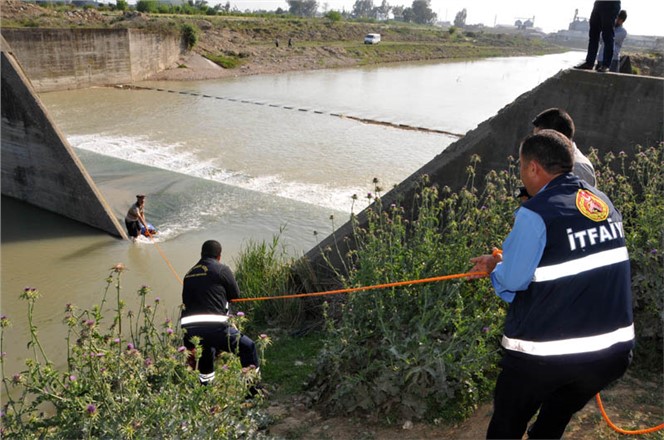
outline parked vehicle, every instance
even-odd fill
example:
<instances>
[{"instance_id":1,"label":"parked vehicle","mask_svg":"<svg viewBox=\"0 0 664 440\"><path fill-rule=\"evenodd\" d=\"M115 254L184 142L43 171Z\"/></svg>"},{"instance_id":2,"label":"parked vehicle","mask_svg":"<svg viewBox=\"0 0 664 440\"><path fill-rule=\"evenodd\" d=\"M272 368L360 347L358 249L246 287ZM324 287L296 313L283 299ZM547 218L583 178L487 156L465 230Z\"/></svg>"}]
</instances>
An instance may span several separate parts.
<instances>
[{"instance_id":1,"label":"parked vehicle","mask_svg":"<svg viewBox=\"0 0 664 440\"><path fill-rule=\"evenodd\" d=\"M368 33L364 38L364 44L378 44L381 40L381 35L376 33Z\"/></svg>"}]
</instances>

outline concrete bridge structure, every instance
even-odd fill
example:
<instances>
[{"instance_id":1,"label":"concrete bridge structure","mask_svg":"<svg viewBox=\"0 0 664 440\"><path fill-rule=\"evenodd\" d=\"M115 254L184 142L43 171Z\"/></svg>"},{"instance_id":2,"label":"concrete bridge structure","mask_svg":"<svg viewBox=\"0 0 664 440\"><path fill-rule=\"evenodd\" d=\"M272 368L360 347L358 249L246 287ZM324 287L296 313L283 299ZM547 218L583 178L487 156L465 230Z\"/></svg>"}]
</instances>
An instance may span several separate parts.
<instances>
[{"instance_id":1,"label":"concrete bridge structure","mask_svg":"<svg viewBox=\"0 0 664 440\"><path fill-rule=\"evenodd\" d=\"M63 134L54 124L4 38L0 35L1 57L1 142L0 147L1 189L3 194L94 227L121 238L127 238L124 228L117 220Z\"/></svg>"}]
</instances>

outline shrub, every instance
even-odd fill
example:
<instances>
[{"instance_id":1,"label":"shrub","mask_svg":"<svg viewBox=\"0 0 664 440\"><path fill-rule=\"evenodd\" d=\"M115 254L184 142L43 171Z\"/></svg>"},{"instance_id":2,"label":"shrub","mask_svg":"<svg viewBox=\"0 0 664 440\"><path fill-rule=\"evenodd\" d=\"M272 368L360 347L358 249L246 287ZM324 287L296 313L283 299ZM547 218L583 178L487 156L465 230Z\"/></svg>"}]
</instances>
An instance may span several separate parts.
<instances>
[{"instance_id":1,"label":"shrub","mask_svg":"<svg viewBox=\"0 0 664 440\"><path fill-rule=\"evenodd\" d=\"M252 298L281 295L287 292L291 284L292 269L291 271L292 260L288 258L285 248L279 245L281 234L274 236L271 243L250 241L237 258L236 277L244 298ZM300 299L280 299L276 300L248 302L242 307L249 312L253 318L253 324L262 323L277 325L282 328L294 328L302 322L304 309L304 302Z\"/></svg>"},{"instance_id":2,"label":"shrub","mask_svg":"<svg viewBox=\"0 0 664 440\"><path fill-rule=\"evenodd\" d=\"M342 15L339 11L331 10L332 11L328 11L325 15L326 16L324 17L333 22L337 22L342 20Z\"/></svg>"},{"instance_id":3,"label":"shrub","mask_svg":"<svg viewBox=\"0 0 664 440\"><path fill-rule=\"evenodd\" d=\"M311 382L316 400L334 413L370 412L408 419L435 419L456 420L469 415L492 390L505 307L493 293L487 279L476 282L453 281L397 287L370 293L351 294L346 300L339 322L328 320L326 344L319 358L316 372ZM404 214L407 208L399 204L383 207L378 186L370 209L366 229L355 224L356 247L345 257L350 275L341 281L347 286L362 286L406 280L414 280L468 271L470 258L498 245L509 228L516 202L512 194L516 184L513 165L507 172L489 174L486 193L478 194L472 184L475 166L479 160L476 156L469 170L471 178L468 188L453 195L447 187L439 190L423 180L414 202L418 212L416 220L409 222Z\"/></svg>"},{"instance_id":4,"label":"shrub","mask_svg":"<svg viewBox=\"0 0 664 440\"><path fill-rule=\"evenodd\" d=\"M125 311L124 301L120 297L120 275L125 266L117 265L107 279L107 286L101 304L89 310L80 310L72 305L66 305L64 322L67 327L66 366L60 372L49 359L37 336L37 329L32 320L34 308L40 293L36 289L26 288L21 297L27 301L31 339L28 346L33 348L33 357L26 361L26 370L7 378L2 362L2 380L7 396L2 415L2 437L25 438L243 438L259 436L258 427L261 416L257 408L246 408L244 404L248 386L255 378L255 372L241 369L237 356L223 353L219 360L225 365L217 369L215 381L209 386L199 386L197 372L187 366L188 353L182 345L182 332L168 319L161 321L158 317L159 299L155 298L153 303L148 303L149 286L139 288L140 304L139 312ZM103 315L107 292L114 285L117 293L114 318L108 323ZM3 315L0 321L0 352L5 329L10 321ZM261 353L269 340L261 339L258 343Z\"/></svg>"},{"instance_id":5,"label":"shrub","mask_svg":"<svg viewBox=\"0 0 664 440\"><path fill-rule=\"evenodd\" d=\"M136 10L139 12L150 13L154 13L158 12L158 4L156 0L138 0L136 3Z\"/></svg>"},{"instance_id":6,"label":"shrub","mask_svg":"<svg viewBox=\"0 0 664 440\"><path fill-rule=\"evenodd\" d=\"M198 28L193 25L188 23L184 23L181 27L181 34L182 38L185 43L187 48L190 50L195 46L198 41Z\"/></svg>"},{"instance_id":7,"label":"shrub","mask_svg":"<svg viewBox=\"0 0 664 440\"><path fill-rule=\"evenodd\" d=\"M116 9L120 11L124 11L128 10L128 2L125 0L117 0L116 3Z\"/></svg>"}]
</instances>

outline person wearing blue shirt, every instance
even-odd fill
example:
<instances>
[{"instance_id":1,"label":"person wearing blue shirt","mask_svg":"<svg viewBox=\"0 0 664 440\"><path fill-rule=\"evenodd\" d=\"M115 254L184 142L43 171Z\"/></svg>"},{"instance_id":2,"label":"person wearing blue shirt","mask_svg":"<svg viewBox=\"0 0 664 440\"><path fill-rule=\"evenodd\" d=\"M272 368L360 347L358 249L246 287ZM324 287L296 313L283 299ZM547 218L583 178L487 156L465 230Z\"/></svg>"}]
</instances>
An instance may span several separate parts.
<instances>
[{"instance_id":1,"label":"person wearing blue shirt","mask_svg":"<svg viewBox=\"0 0 664 440\"><path fill-rule=\"evenodd\" d=\"M627 35L627 32L623 25L627 17L627 14L625 10L621 10L616 18L614 30L614 42L613 57L611 61L609 71L612 72L619 72L620 64L620 54L622 46ZM601 40L597 57L597 64L596 68L600 68L603 64L604 50L604 45L603 40Z\"/></svg>"},{"instance_id":2,"label":"person wearing blue shirt","mask_svg":"<svg viewBox=\"0 0 664 440\"><path fill-rule=\"evenodd\" d=\"M514 225L503 244L503 250L471 259L472 271L489 273L496 294L509 303L501 344L504 350L494 395L494 412L487 431L487 439L520 439L527 430L529 439L561 438L573 414L583 408L593 396L624 374L629 364L634 343L629 256L626 248L621 216L606 195L573 174L573 147L570 140L556 130L541 130L522 141L519 157L521 179L531 197L516 210ZM539 411L537 419L528 430L528 422Z\"/></svg>"}]
</instances>

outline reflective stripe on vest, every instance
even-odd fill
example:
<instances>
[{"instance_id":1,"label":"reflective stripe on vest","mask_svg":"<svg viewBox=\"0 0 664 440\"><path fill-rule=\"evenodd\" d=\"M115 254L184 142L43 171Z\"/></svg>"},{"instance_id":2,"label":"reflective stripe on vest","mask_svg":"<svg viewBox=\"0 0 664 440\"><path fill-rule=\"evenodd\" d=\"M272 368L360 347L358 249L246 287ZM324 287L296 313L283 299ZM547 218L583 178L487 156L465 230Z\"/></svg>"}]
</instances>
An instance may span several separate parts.
<instances>
[{"instance_id":1,"label":"reflective stripe on vest","mask_svg":"<svg viewBox=\"0 0 664 440\"><path fill-rule=\"evenodd\" d=\"M587 256L562 263L548 266L538 267L535 271L533 278L533 282L541 282L554 280L565 277L576 275L580 273L599 268L622 262L629 261L627 248L623 246L619 248L613 249L592 254Z\"/></svg>"},{"instance_id":2,"label":"reflective stripe on vest","mask_svg":"<svg viewBox=\"0 0 664 440\"><path fill-rule=\"evenodd\" d=\"M194 315L181 318L180 323L181 326L198 323L224 323L229 321L229 317L225 315L202 314L198 315Z\"/></svg>"},{"instance_id":3,"label":"reflective stripe on vest","mask_svg":"<svg viewBox=\"0 0 664 440\"><path fill-rule=\"evenodd\" d=\"M528 341L509 338L503 335L502 342L502 346L507 349L531 355L538 356L566 355L593 352L605 349L622 342L627 342L633 340L635 336L633 323L627 327L624 327L611 332L599 335L561 340L541 342Z\"/></svg>"}]
</instances>

